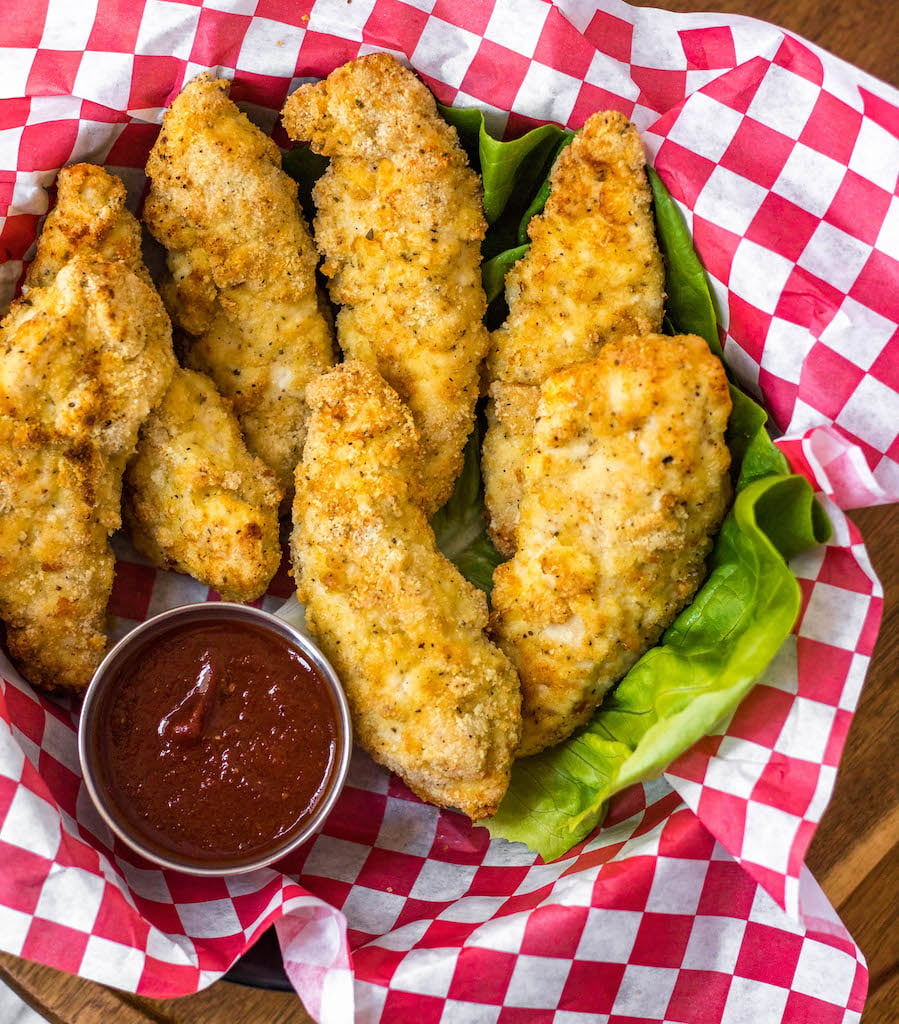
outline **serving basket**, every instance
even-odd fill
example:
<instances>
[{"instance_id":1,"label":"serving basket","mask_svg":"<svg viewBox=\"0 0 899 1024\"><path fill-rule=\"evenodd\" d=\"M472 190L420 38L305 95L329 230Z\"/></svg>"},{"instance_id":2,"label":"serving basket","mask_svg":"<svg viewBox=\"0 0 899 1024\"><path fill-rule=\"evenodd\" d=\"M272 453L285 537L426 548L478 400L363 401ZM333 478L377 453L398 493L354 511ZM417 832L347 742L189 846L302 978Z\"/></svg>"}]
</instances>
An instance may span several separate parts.
<instances>
[{"instance_id":1,"label":"serving basket","mask_svg":"<svg viewBox=\"0 0 899 1024\"><path fill-rule=\"evenodd\" d=\"M802 592L802 609L790 638L733 716L653 779L617 795L601 828L550 864L520 844L493 839L458 813L426 805L358 750L347 786L321 834L278 868L238 877L202 879L156 869L122 848L97 815L81 783L76 748L77 709L34 692L6 661L0 661L0 949L153 998L190 994L218 980L273 923L287 976L315 1020L382 1022L688 1021L695 1024L858 1021L868 985L863 956L804 865L804 855L827 803L878 628L883 597L862 542L844 510L899 499L899 208L897 200L899 93L808 43L761 21L717 15L675 15L614 2L522 0L217 0L213 3L115 0L66 7L5 0L0 24L0 310L13 299L61 165L99 162L124 179L136 210L146 184L142 169L164 110L186 81L206 69L233 79L232 99L285 146L277 115L290 91L364 52L391 51L420 74L442 103L480 108L497 138L549 121L577 129L594 109L620 109L637 124L655 169L681 208L715 293L726 363L743 388L763 402L790 467L810 480L834 527L830 542L791 561ZM113 636L174 603L217 597L191 580L151 568L117 537L117 573L110 607ZM285 567L261 603L273 611L293 592Z\"/></svg>"}]
</instances>

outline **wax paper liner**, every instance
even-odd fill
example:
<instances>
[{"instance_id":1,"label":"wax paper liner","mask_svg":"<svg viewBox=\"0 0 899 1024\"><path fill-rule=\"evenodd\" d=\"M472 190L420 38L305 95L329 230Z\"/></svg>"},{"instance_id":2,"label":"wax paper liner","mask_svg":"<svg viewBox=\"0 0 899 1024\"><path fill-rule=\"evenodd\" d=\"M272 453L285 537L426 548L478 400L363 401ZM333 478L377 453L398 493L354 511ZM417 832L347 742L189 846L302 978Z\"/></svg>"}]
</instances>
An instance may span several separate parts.
<instances>
[{"instance_id":1,"label":"wax paper liner","mask_svg":"<svg viewBox=\"0 0 899 1024\"><path fill-rule=\"evenodd\" d=\"M103 0L74 4L9 0L0 8L0 308L14 294L59 165L78 160L101 161L125 179L135 204L144 183L141 169L164 107L192 74L209 68L235 79L232 94L259 123L278 132L276 112L296 84L370 50L392 50L418 70L443 102L480 106L494 131L514 134L544 119L577 128L595 108L620 108L638 124L657 169L686 215L720 305L726 358L743 385L765 401L792 465L815 483L836 527L832 542L794 562L805 600L794 634L731 721L679 759L660 780L633 787L614 799L606 825L560 860L546 865L520 845L494 841L457 814L425 805L359 752L348 785L324 832L283 868L230 880L198 879L157 870L129 856L103 827L79 782L73 713L32 692L7 665L0 688L0 946L13 953L149 996L194 992L218 978L271 922L276 922L288 974L314 1018L324 1021L548 1021L831 1022L859 1020L867 983L863 958L802 862L828 798L877 631L883 599L860 538L842 509L898 499L899 240L896 193L899 111L896 91L769 24L715 15L680 16L614 3L447 0L217 0L213 3ZM121 542L112 611L116 633L164 606L211 594L188 580L152 570ZM265 601L274 608L291 590L282 572Z\"/></svg>"}]
</instances>

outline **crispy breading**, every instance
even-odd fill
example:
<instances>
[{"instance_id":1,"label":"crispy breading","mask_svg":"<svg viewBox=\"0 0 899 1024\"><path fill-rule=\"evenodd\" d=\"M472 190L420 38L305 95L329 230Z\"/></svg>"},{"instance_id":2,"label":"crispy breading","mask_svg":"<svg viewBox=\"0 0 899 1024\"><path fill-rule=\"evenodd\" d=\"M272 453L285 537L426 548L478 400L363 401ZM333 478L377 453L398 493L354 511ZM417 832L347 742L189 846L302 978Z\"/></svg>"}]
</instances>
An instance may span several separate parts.
<instances>
[{"instance_id":1,"label":"crispy breading","mask_svg":"<svg viewBox=\"0 0 899 1024\"><path fill-rule=\"evenodd\" d=\"M330 323L319 304L315 274L317 256L297 198L297 184L282 171L279 148L228 99L229 82L202 74L186 85L164 116L162 128L146 165L151 184L142 215L152 234L166 247L170 279L160 286L173 320L187 335L186 364L209 374L233 404L250 450L272 467L283 490L289 492L305 434L305 384L335 361Z\"/></svg>"},{"instance_id":2,"label":"crispy breading","mask_svg":"<svg viewBox=\"0 0 899 1024\"><path fill-rule=\"evenodd\" d=\"M123 182L100 166L83 163L61 168L56 181L57 193L56 204L46 218L39 237L35 257L28 269L24 282L26 288L49 285L63 266L76 256L92 256L108 262L120 260L147 284L153 284L141 256L141 231L139 222L126 206L127 193Z\"/></svg>"},{"instance_id":3,"label":"crispy breading","mask_svg":"<svg viewBox=\"0 0 899 1024\"><path fill-rule=\"evenodd\" d=\"M446 502L461 467L463 448L471 431L479 386L479 369L490 341L482 322L486 302L480 278L480 245L486 230L479 177L471 170L454 130L441 118L427 86L389 54L376 53L349 62L318 83L301 86L287 101L282 116L288 135L330 158L330 166L314 187L316 243L325 258L322 269L327 276L332 300L341 307L337 316L337 339L347 358L360 359L377 369L411 408L423 445L426 511L430 515Z\"/></svg>"},{"instance_id":4,"label":"crispy breading","mask_svg":"<svg viewBox=\"0 0 899 1024\"><path fill-rule=\"evenodd\" d=\"M0 413L67 440L95 444L103 454L124 461L134 450L140 426L160 398L174 370L170 323L157 293L122 262L101 262L90 255L71 258L46 287L32 289L12 306L2 325L3 333L0 343Z\"/></svg>"},{"instance_id":5,"label":"crispy breading","mask_svg":"<svg viewBox=\"0 0 899 1024\"><path fill-rule=\"evenodd\" d=\"M645 172L645 154L636 128L619 112L593 113L572 143L561 153L551 173L551 191L543 213L529 221L530 249L511 269L506 277L507 320L492 336L486 371L490 382L539 386L550 374L566 366L593 358L603 345L616 338L658 331L661 327L664 297L664 273L651 214L651 195ZM489 414L505 424L500 431L488 431L482 462L491 535L499 550L508 555L515 550L514 531L521 497L514 465L528 445L526 410L533 403L524 390L505 394L502 409ZM516 412L512 406L521 399L525 404Z\"/></svg>"},{"instance_id":6,"label":"crispy breading","mask_svg":"<svg viewBox=\"0 0 899 1024\"><path fill-rule=\"evenodd\" d=\"M177 368L163 400L145 422L127 475L126 516L137 548L156 565L189 574L219 591L226 600L250 601L262 594L280 564L278 509L282 496L270 467L248 452L230 403L219 395L212 380L201 373ZM151 284L142 256L140 224L125 204L126 194L122 182L99 166L80 164L59 171L57 204L45 222L27 280L46 285L75 254L120 261Z\"/></svg>"},{"instance_id":7,"label":"crispy breading","mask_svg":"<svg viewBox=\"0 0 899 1024\"><path fill-rule=\"evenodd\" d=\"M533 447L525 466L517 553L495 571L491 625L494 637L516 665L522 681L524 725L519 757L559 742L588 720L607 689L652 645L696 591L705 575L705 562L729 501L729 452L723 438L731 405L723 366L700 337L651 335L610 342L595 359L557 372L543 384L535 421Z\"/></svg>"},{"instance_id":8,"label":"crispy breading","mask_svg":"<svg viewBox=\"0 0 899 1024\"><path fill-rule=\"evenodd\" d=\"M82 689L87 685L105 650L105 614L113 580L113 556L107 539L120 525L121 480L127 458L134 450L140 425L164 393L175 367L169 321L158 294L122 262L106 263L91 256L70 258L47 286L34 288L14 304L0 328L0 553L0 615L7 624L7 646L28 681L49 689Z\"/></svg>"},{"instance_id":9,"label":"crispy breading","mask_svg":"<svg viewBox=\"0 0 899 1024\"><path fill-rule=\"evenodd\" d=\"M137 453L129 465L125 480L125 520L137 549L156 565L186 573L218 591L225 600L248 602L262 595L278 568L281 556L278 510L282 495L271 468L249 453L227 400L220 396L213 383L205 374L178 368L164 398L142 428Z\"/></svg>"},{"instance_id":10,"label":"crispy breading","mask_svg":"<svg viewBox=\"0 0 899 1024\"><path fill-rule=\"evenodd\" d=\"M487 427L482 442L481 465L484 482L484 497L490 537L498 551L506 557L511 557L515 550L514 531L517 524L524 483L524 467L532 445L534 418L540 393L539 385L498 382L491 385L486 409Z\"/></svg>"},{"instance_id":11,"label":"crispy breading","mask_svg":"<svg viewBox=\"0 0 899 1024\"><path fill-rule=\"evenodd\" d=\"M409 409L375 371L357 360L342 364L310 385L311 420L302 462L297 471L292 553L300 600L307 605L307 623L340 676L348 696L357 742L378 761L401 776L418 795L431 803L458 808L475 820L494 812L508 784L511 758L520 733L520 695L517 677L508 659L484 636L487 612L485 595L465 581L453 565L439 553L421 505L420 448Z\"/></svg>"},{"instance_id":12,"label":"crispy breading","mask_svg":"<svg viewBox=\"0 0 899 1024\"><path fill-rule=\"evenodd\" d=\"M593 113L571 144L560 155L551 173L551 190L543 213L531 219L528 228L530 250L510 270L505 283L510 315L492 337L487 371L492 379L508 382L540 384L552 371L594 357L601 346L614 338L648 333L660 327L664 300L664 275L651 212L651 195L645 172L645 153L636 128L618 111Z\"/></svg>"},{"instance_id":13,"label":"crispy breading","mask_svg":"<svg viewBox=\"0 0 899 1024\"><path fill-rule=\"evenodd\" d=\"M82 690L87 684L106 650L106 605L113 581L114 557L107 538L118 525L120 487L94 444L52 440L41 430L0 415L0 612L6 625L6 645L13 660L31 683L49 690Z\"/></svg>"}]
</instances>

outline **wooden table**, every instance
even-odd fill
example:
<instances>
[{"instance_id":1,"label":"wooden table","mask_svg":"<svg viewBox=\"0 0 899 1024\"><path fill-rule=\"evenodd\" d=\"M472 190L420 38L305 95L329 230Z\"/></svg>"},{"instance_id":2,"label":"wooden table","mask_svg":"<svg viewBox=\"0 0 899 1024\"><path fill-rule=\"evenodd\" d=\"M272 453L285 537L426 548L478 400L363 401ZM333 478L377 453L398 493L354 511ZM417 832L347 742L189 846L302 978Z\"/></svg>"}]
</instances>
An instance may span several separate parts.
<instances>
[{"instance_id":1,"label":"wooden table","mask_svg":"<svg viewBox=\"0 0 899 1024\"><path fill-rule=\"evenodd\" d=\"M899 919L895 911L899 890L899 776L895 753L899 722L899 688L894 684L894 667L899 659L899 506L854 512L885 590L886 606L880 637L844 753L833 799L815 836L806 861L868 959L871 988L862 1024L888 1024L895 1020L899 999ZM0 978L55 1024L220 1024L239 1020L243 1024L307 1024L310 1020L293 994L256 990L222 982L199 994L175 1000L149 1001L4 954L0 954ZM899 38L899 6L879 0L709 0L670 0L636 5L679 11L708 10L750 15L784 26L890 83L899 84L896 66L896 43Z\"/></svg>"}]
</instances>

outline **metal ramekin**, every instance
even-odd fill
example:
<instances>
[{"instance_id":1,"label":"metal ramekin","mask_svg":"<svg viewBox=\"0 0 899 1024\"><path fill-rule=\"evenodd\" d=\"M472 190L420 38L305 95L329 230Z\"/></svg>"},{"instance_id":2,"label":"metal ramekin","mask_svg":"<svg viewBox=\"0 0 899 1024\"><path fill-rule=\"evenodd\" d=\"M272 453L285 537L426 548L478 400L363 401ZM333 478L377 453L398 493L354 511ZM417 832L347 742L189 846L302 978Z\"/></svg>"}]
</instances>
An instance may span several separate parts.
<instances>
[{"instance_id":1,"label":"metal ramekin","mask_svg":"<svg viewBox=\"0 0 899 1024\"><path fill-rule=\"evenodd\" d=\"M240 874L268 866L298 848L319 830L333 807L344 785L352 748L352 728L346 699L337 675L317 646L306 634L281 617L250 606L227 602L202 602L177 607L156 615L135 628L112 647L98 668L86 692L82 708L78 733L79 758L85 785L100 815L112 831L132 850L161 867L195 875L216 876ZM104 689L124 659L159 634L177 626L201 621L219 622L240 621L256 625L281 636L297 649L317 668L327 685L335 707L337 722L337 757L334 771L314 814L304 828L275 847L257 857L194 860L174 852L164 853L146 844L121 817L98 783L94 753L97 715Z\"/></svg>"}]
</instances>

